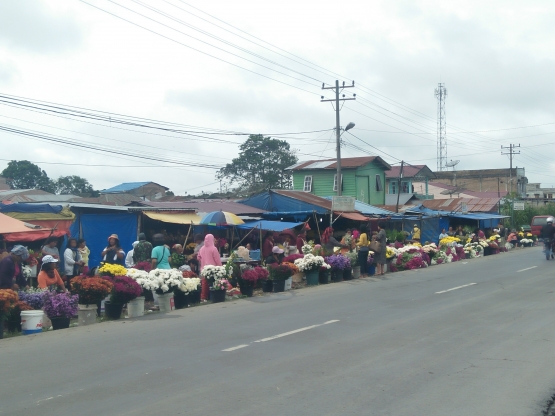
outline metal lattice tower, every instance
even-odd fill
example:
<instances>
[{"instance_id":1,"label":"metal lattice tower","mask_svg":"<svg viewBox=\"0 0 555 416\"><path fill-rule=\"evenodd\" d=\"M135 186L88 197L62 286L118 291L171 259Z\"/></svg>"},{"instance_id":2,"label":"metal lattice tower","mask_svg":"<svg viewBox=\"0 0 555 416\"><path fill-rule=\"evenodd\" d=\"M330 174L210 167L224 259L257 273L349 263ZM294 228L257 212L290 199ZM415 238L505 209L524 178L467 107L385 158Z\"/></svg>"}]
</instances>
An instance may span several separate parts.
<instances>
[{"instance_id":1,"label":"metal lattice tower","mask_svg":"<svg viewBox=\"0 0 555 416\"><path fill-rule=\"evenodd\" d=\"M443 83L439 83L437 88L435 90L435 95L438 100L437 129L437 171L442 171L446 170L447 156L446 122L445 107L445 100L447 96L447 91Z\"/></svg>"}]
</instances>

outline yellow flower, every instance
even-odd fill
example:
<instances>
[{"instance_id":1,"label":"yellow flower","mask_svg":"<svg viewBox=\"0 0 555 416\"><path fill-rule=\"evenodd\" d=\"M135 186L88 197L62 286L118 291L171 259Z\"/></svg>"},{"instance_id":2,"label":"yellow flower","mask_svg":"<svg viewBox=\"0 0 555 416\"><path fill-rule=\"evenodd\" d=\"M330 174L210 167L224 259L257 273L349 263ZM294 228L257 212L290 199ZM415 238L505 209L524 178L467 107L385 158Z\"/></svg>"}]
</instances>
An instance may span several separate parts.
<instances>
[{"instance_id":1,"label":"yellow flower","mask_svg":"<svg viewBox=\"0 0 555 416\"><path fill-rule=\"evenodd\" d=\"M440 240L440 245L445 246L449 245L453 243L459 243L461 240L459 238L451 236L449 236Z\"/></svg>"},{"instance_id":2,"label":"yellow flower","mask_svg":"<svg viewBox=\"0 0 555 416\"><path fill-rule=\"evenodd\" d=\"M99 273L105 273L109 274L113 276L125 276L127 273L127 269L124 267L120 265L116 264L111 264L105 263L98 269Z\"/></svg>"},{"instance_id":3,"label":"yellow flower","mask_svg":"<svg viewBox=\"0 0 555 416\"><path fill-rule=\"evenodd\" d=\"M386 258L389 259L393 258L395 255L395 250L393 248L389 247L387 247L386 254Z\"/></svg>"}]
</instances>

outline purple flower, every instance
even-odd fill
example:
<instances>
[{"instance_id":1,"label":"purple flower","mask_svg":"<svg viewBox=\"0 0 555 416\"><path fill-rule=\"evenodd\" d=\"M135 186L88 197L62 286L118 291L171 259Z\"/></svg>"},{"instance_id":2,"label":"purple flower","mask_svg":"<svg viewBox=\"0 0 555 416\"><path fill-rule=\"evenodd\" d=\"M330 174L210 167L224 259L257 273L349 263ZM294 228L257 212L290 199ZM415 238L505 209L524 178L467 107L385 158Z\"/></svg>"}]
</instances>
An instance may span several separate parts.
<instances>
[{"instance_id":1,"label":"purple flower","mask_svg":"<svg viewBox=\"0 0 555 416\"><path fill-rule=\"evenodd\" d=\"M49 318L62 317L71 318L77 314L79 297L78 295L72 295L67 292L58 293L54 292L46 292L44 299L44 310Z\"/></svg>"},{"instance_id":2,"label":"purple flower","mask_svg":"<svg viewBox=\"0 0 555 416\"><path fill-rule=\"evenodd\" d=\"M336 255L328 256L325 260L333 269L337 269L341 270L346 269L351 267L351 263L348 257L339 254Z\"/></svg>"},{"instance_id":3,"label":"purple flower","mask_svg":"<svg viewBox=\"0 0 555 416\"><path fill-rule=\"evenodd\" d=\"M46 292L38 291L40 292L31 292L19 291L18 294L19 300L25 302L31 306L35 310L39 310L43 308L44 302L44 297Z\"/></svg>"}]
</instances>

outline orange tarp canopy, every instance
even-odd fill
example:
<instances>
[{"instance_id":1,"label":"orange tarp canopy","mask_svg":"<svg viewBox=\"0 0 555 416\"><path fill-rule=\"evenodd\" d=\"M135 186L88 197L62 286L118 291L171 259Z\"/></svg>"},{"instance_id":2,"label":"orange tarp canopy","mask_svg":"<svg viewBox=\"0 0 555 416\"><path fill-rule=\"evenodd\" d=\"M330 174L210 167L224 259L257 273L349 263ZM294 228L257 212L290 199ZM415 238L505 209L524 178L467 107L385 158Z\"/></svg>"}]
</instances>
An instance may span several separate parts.
<instances>
[{"instance_id":1,"label":"orange tarp canopy","mask_svg":"<svg viewBox=\"0 0 555 416\"><path fill-rule=\"evenodd\" d=\"M357 212L333 212L337 215L347 219L358 221L368 221L368 218L361 214Z\"/></svg>"},{"instance_id":2,"label":"orange tarp canopy","mask_svg":"<svg viewBox=\"0 0 555 416\"><path fill-rule=\"evenodd\" d=\"M34 229L29 227L23 222L0 213L0 233L5 241L15 242L16 241L34 241L44 239L51 235L58 236L64 235L66 232L63 230L55 230L51 234L51 229L45 228Z\"/></svg>"}]
</instances>

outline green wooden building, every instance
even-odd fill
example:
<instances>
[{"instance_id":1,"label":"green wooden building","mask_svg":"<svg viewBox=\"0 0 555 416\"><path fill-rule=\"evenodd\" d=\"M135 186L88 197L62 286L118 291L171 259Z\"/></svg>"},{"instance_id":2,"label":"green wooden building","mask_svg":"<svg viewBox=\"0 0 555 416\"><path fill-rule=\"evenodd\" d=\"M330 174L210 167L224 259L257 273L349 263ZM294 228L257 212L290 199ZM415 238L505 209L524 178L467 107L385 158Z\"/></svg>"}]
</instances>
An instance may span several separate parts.
<instances>
[{"instance_id":1,"label":"green wooden building","mask_svg":"<svg viewBox=\"0 0 555 416\"><path fill-rule=\"evenodd\" d=\"M342 174L342 196L351 196L362 202L373 205L384 205L386 192L385 172L392 167L379 157L373 157L341 158ZM322 197L337 195L336 159L327 159L325 160L313 160L300 162L286 169L292 172L293 178L293 187L295 191L302 191Z\"/></svg>"}]
</instances>

